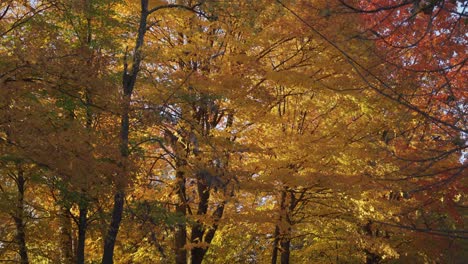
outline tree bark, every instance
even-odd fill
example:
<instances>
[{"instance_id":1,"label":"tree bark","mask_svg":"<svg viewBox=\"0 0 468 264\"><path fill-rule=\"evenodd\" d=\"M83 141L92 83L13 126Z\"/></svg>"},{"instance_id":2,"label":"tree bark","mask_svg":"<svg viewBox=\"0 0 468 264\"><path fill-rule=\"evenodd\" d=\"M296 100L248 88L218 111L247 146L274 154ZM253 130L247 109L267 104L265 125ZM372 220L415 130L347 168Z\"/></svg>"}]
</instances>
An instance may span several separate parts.
<instances>
[{"instance_id":1,"label":"tree bark","mask_svg":"<svg viewBox=\"0 0 468 264\"><path fill-rule=\"evenodd\" d=\"M69 208L63 206L60 210L59 220L60 220L60 262L63 263L73 263L73 249L72 226L72 220L69 212Z\"/></svg>"},{"instance_id":2,"label":"tree bark","mask_svg":"<svg viewBox=\"0 0 468 264\"><path fill-rule=\"evenodd\" d=\"M123 159L123 163L121 165L121 173L116 180L116 192L114 195L114 204L113 206L111 222L106 235L104 245L104 249L102 261L103 264L113 264L113 258L115 245L122 218L124 206L125 188L125 182L127 175L126 161L128 158L129 145L128 147L129 127L130 94L124 94L123 111L121 118L121 133L120 137L121 143L121 155Z\"/></svg>"},{"instance_id":3,"label":"tree bark","mask_svg":"<svg viewBox=\"0 0 468 264\"><path fill-rule=\"evenodd\" d=\"M366 264L379 264L381 262L382 258L378 255L369 251L370 250L364 250L364 251L366 254Z\"/></svg>"},{"instance_id":4,"label":"tree bark","mask_svg":"<svg viewBox=\"0 0 468 264\"><path fill-rule=\"evenodd\" d=\"M206 215L208 210L208 205L210 194L210 190L207 184L202 181L204 180L198 179L197 185L198 191L199 202L198 203L197 215ZM198 221L192 226L191 243L198 243L203 242L203 237L205 230L203 224ZM206 252L206 249L201 247L196 247L191 250L191 263L196 264L201 263L204 256Z\"/></svg>"},{"instance_id":5,"label":"tree bark","mask_svg":"<svg viewBox=\"0 0 468 264\"><path fill-rule=\"evenodd\" d=\"M18 173L16 181L18 193L16 205L16 211L13 217L15 224L17 233L16 236L16 240L19 248L20 262L22 264L27 264L29 263L27 246L26 245L25 223L24 220L24 203L25 183L26 181L24 177L24 173L20 165L18 165Z\"/></svg>"},{"instance_id":6,"label":"tree bark","mask_svg":"<svg viewBox=\"0 0 468 264\"><path fill-rule=\"evenodd\" d=\"M124 191L118 191L114 196L114 207L113 207L111 223L109 228L105 239L104 250L102 261L103 264L113 264L113 257L115 244L123 212L124 202Z\"/></svg>"},{"instance_id":7,"label":"tree bark","mask_svg":"<svg viewBox=\"0 0 468 264\"><path fill-rule=\"evenodd\" d=\"M281 191L280 198L280 210L279 215L278 222L275 227L273 246L272 256L271 263L276 264L278 256L278 251L280 251L280 264L289 264L290 254L290 242L291 244L290 236L291 230L289 216L290 212L293 208L294 204L294 201L292 201L292 193L290 201L288 198L288 193L286 189Z\"/></svg>"},{"instance_id":8,"label":"tree bark","mask_svg":"<svg viewBox=\"0 0 468 264\"><path fill-rule=\"evenodd\" d=\"M209 245L212 241L217 230L218 226L217 222L220 220L223 214L225 206L225 202L219 204L216 209L213 213L213 218L214 224L208 229L205 232L204 242ZM201 264L203 259L206 254L208 250L208 248L198 248L201 249L197 251L195 256L196 257L192 256L192 263L190 264Z\"/></svg>"},{"instance_id":9,"label":"tree bark","mask_svg":"<svg viewBox=\"0 0 468 264\"><path fill-rule=\"evenodd\" d=\"M290 239L288 236L288 234L284 234L284 236L281 242L281 264L289 264L290 256Z\"/></svg>"},{"instance_id":10,"label":"tree bark","mask_svg":"<svg viewBox=\"0 0 468 264\"><path fill-rule=\"evenodd\" d=\"M290 255L291 235L292 227L291 216L296 205L296 199L293 191L288 191L284 190L285 202L282 209L284 212L284 218L283 220L284 224L282 225L283 229L281 232L282 234L280 242L282 251L281 252L281 264L289 264L290 260ZM287 198L289 193L289 199Z\"/></svg>"},{"instance_id":11,"label":"tree bark","mask_svg":"<svg viewBox=\"0 0 468 264\"><path fill-rule=\"evenodd\" d=\"M271 264L276 264L277 262L278 253L279 243L279 238L280 232L279 225L277 224L275 225L274 238L272 251L272 255Z\"/></svg>"},{"instance_id":12,"label":"tree bark","mask_svg":"<svg viewBox=\"0 0 468 264\"><path fill-rule=\"evenodd\" d=\"M177 186L177 191L179 202L176 207L176 213L180 216L185 218L177 226L175 232L175 260L176 264L187 264L187 251L185 248L187 237L187 233L185 221L186 213L187 209L185 195L186 188L185 187L185 183L184 172L178 170L176 174Z\"/></svg>"},{"instance_id":13,"label":"tree bark","mask_svg":"<svg viewBox=\"0 0 468 264\"><path fill-rule=\"evenodd\" d=\"M116 192L114 196L114 204L112 212L112 219L105 238L103 255L102 260L102 264L112 264L113 262L114 249L123 213L125 192L125 183L128 177L127 164L129 153L129 117L131 97L134 89L142 58L141 51L143 44L145 34L147 30L147 18L149 14L148 9L148 0L141 0L141 9L139 27L133 57L131 70L128 69L127 61L124 62L124 70L122 78L122 82L123 98L121 120L120 139L120 148L122 160L122 169L116 184Z\"/></svg>"},{"instance_id":14,"label":"tree bark","mask_svg":"<svg viewBox=\"0 0 468 264\"><path fill-rule=\"evenodd\" d=\"M88 210L87 205L81 205L80 210L79 208L78 229L78 240L77 251L77 255L76 259L78 264L84 264L85 262L85 242L87 227L87 216Z\"/></svg>"}]
</instances>

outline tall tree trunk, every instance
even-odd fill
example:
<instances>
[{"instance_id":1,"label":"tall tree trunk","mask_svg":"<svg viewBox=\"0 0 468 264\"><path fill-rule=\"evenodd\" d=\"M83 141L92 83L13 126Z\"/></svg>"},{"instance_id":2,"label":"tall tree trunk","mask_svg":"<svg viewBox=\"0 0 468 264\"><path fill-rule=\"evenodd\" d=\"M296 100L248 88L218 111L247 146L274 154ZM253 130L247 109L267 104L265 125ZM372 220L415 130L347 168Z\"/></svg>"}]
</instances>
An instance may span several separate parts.
<instances>
[{"instance_id":1,"label":"tall tree trunk","mask_svg":"<svg viewBox=\"0 0 468 264\"><path fill-rule=\"evenodd\" d=\"M289 264L290 258L291 233L292 229L291 224L291 215L296 205L296 199L293 191L288 191L284 191L285 197L285 201L282 210L284 211L283 220L283 224L282 226L283 230L281 231L282 235L281 236L280 243L282 251L281 252L281 264ZM289 193L289 198L287 197Z\"/></svg>"},{"instance_id":2,"label":"tall tree trunk","mask_svg":"<svg viewBox=\"0 0 468 264\"><path fill-rule=\"evenodd\" d=\"M191 264L199 264L201 263L206 252L206 248L196 247L191 250Z\"/></svg>"},{"instance_id":3,"label":"tall tree trunk","mask_svg":"<svg viewBox=\"0 0 468 264\"><path fill-rule=\"evenodd\" d=\"M184 172L178 170L176 174L177 187L177 191L179 202L176 207L176 213L180 216L185 218L178 224L175 231L175 258L176 264L187 264L187 251L185 248L187 237L187 232L186 228L185 219L187 209L186 200L186 195L185 190L186 192L185 183Z\"/></svg>"},{"instance_id":4,"label":"tall tree trunk","mask_svg":"<svg viewBox=\"0 0 468 264\"><path fill-rule=\"evenodd\" d=\"M280 229L278 224L275 225L274 238L272 251L272 255L271 264L275 264L277 263L278 251L279 245L279 241Z\"/></svg>"},{"instance_id":5,"label":"tall tree trunk","mask_svg":"<svg viewBox=\"0 0 468 264\"><path fill-rule=\"evenodd\" d=\"M284 236L281 241L281 264L289 264L290 254L290 241L289 234L283 234Z\"/></svg>"},{"instance_id":6,"label":"tall tree trunk","mask_svg":"<svg viewBox=\"0 0 468 264\"><path fill-rule=\"evenodd\" d=\"M224 201L220 204L219 204L213 214L213 220L214 224L206 231L204 242L209 245L210 245L213 239L218 227L218 223L220 219L221 219L224 212L225 206L226 201ZM205 255L208 250L208 248L202 248L202 250L200 253L199 258L199 262L194 262L191 264L200 264L202 261Z\"/></svg>"},{"instance_id":7,"label":"tall tree trunk","mask_svg":"<svg viewBox=\"0 0 468 264\"><path fill-rule=\"evenodd\" d=\"M208 205L210 194L210 189L207 184L203 182L203 180L199 178L197 184L199 201L198 204L197 215L206 215L208 210ZM203 225L199 220L192 226L191 243L198 243L203 242L203 236L205 232L205 229ZM191 264L197 264L201 263L205 253L206 253L206 249L200 247L196 247L191 250Z\"/></svg>"},{"instance_id":8,"label":"tall tree trunk","mask_svg":"<svg viewBox=\"0 0 468 264\"><path fill-rule=\"evenodd\" d=\"M120 140L120 148L122 159L123 160L121 174L118 176L116 186L116 192L114 196L114 204L112 212L112 219L105 238L103 255L102 260L102 264L112 264L113 262L114 249L123 213L125 192L125 184L128 179L127 162L129 154L129 117L131 97L134 89L142 58L141 49L143 45L145 34L147 30L147 18L149 14L148 7L148 0L141 0L141 9L139 27L133 57L131 69L129 71L126 57L124 63L124 70L122 78L122 82L123 98L121 119Z\"/></svg>"},{"instance_id":9,"label":"tall tree trunk","mask_svg":"<svg viewBox=\"0 0 468 264\"><path fill-rule=\"evenodd\" d=\"M225 200L220 204L218 204L212 215L213 223L212 227L206 227L199 221L196 222L192 228L191 243L198 243L203 242L205 247L196 247L191 250L191 264L201 264L206 254L218 228L218 221L222 218L224 211L226 200ZM220 187L209 177L218 179L222 178L223 173L222 171L228 168L229 152L225 152L225 157L224 164L220 163L218 169L220 169L219 175L214 177L210 175L197 175L197 189L199 202L198 203L197 215L207 215L211 190ZM215 111L210 113L205 110L205 114L199 116L198 122L204 127L205 136L210 135L210 130L216 127L220 119L218 119L219 112ZM231 128L233 121L233 117L232 113L229 113L227 118L226 129ZM220 188L223 188L226 196L226 186ZM232 139L228 138L226 139L229 141Z\"/></svg>"},{"instance_id":10,"label":"tall tree trunk","mask_svg":"<svg viewBox=\"0 0 468 264\"><path fill-rule=\"evenodd\" d=\"M290 234L291 230L289 220L289 211L291 208L291 204L288 205L291 201L288 200L288 193L286 189L282 189L280 196L280 201L279 216L278 221L275 227L273 247L272 258L271 263L276 264L278 256L278 251L280 251L280 264L289 264L290 252Z\"/></svg>"},{"instance_id":11,"label":"tall tree trunk","mask_svg":"<svg viewBox=\"0 0 468 264\"><path fill-rule=\"evenodd\" d=\"M60 213L59 217L60 225L59 232L60 230L60 263L73 263L73 249L72 226L72 220L70 216L69 209L65 206L60 209Z\"/></svg>"},{"instance_id":12,"label":"tall tree trunk","mask_svg":"<svg viewBox=\"0 0 468 264\"><path fill-rule=\"evenodd\" d=\"M128 157L128 152L129 148L128 144L129 128L129 117L130 99L130 95L124 95L123 113L121 117L121 133L120 137L121 143L121 155L124 160L122 165L121 163L122 169L121 173L116 180L116 192L114 195L114 203L112 213L111 222L106 235L104 243L104 249L102 261L103 264L112 264L113 262L114 250L116 241L122 218L124 208L125 186L126 176L127 178L126 160Z\"/></svg>"},{"instance_id":13,"label":"tall tree trunk","mask_svg":"<svg viewBox=\"0 0 468 264\"><path fill-rule=\"evenodd\" d=\"M18 193L16 204L16 211L13 217L15 223L16 229L16 240L19 248L20 262L21 264L25 264L29 263L28 254L26 243L25 227L24 216L24 203L25 183L26 181L24 177L24 172L19 164L18 167L18 172L16 181Z\"/></svg>"},{"instance_id":14,"label":"tall tree trunk","mask_svg":"<svg viewBox=\"0 0 468 264\"><path fill-rule=\"evenodd\" d=\"M378 255L374 253L369 251L370 250L364 250L364 251L366 254L366 264L377 264L381 263L382 258Z\"/></svg>"},{"instance_id":15,"label":"tall tree trunk","mask_svg":"<svg viewBox=\"0 0 468 264\"><path fill-rule=\"evenodd\" d=\"M111 223L106 236L104 244L104 249L102 261L103 264L112 264L113 260L114 248L122 216L123 212L124 202L124 192L119 189L114 196L114 207L113 207Z\"/></svg>"},{"instance_id":16,"label":"tall tree trunk","mask_svg":"<svg viewBox=\"0 0 468 264\"><path fill-rule=\"evenodd\" d=\"M217 222L220 220L223 214L225 207L225 202L219 204L213 214L213 218L214 224L208 229L206 231L203 242L204 242L209 245L212 241L217 230L218 226ZM206 254L208 250L208 248L198 248L197 252L196 250L195 255L192 255L192 263L190 264L201 264L203 259ZM193 254L193 250L192 253Z\"/></svg>"},{"instance_id":17,"label":"tall tree trunk","mask_svg":"<svg viewBox=\"0 0 468 264\"><path fill-rule=\"evenodd\" d=\"M85 204L80 206L79 212L78 225L78 240L77 251L77 255L76 259L78 264L84 264L85 262L85 242L87 227L87 215L88 211L87 204Z\"/></svg>"}]
</instances>

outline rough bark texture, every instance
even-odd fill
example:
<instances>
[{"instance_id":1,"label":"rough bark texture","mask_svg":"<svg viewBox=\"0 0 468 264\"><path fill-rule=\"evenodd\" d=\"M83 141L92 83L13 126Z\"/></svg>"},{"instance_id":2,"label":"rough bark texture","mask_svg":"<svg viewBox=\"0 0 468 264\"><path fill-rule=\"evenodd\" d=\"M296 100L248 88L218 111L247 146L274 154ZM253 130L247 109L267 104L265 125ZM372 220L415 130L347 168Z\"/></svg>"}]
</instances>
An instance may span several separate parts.
<instances>
[{"instance_id":1,"label":"rough bark texture","mask_svg":"<svg viewBox=\"0 0 468 264\"><path fill-rule=\"evenodd\" d=\"M283 215L283 219L282 230L280 230L281 236L280 244L281 248L281 264L289 264L290 260L290 253L291 237L292 227L291 216L296 204L295 196L293 191L287 191L283 191L285 197L285 201L282 208Z\"/></svg>"},{"instance_id":2,"label":"rough bark texture","mask_svg":"<svg viewBox=\"0 0 468 264\"><path fill-rule=\"evenodd\" d=\"M373 253L367 250L364 250L364 251L366 254L366 264L377 264L381 263L381 259L383 259L378 255Z\"/></svg>"},{"instance_id":3,"label":"rough bark texture","mask_svg":"<svg viewBox=\"0 0 468 264\"><path fill-rule=\"evenodd\" d=\"M102 260L102 264L112 264L113 262L114 249L122 217L124 207L125 187L126 178L128 178L128 174L126 162L129 154L129 117L131 97L133 92L138 74L140 70L141 58L141 49L143 45L145 34L147 30L147 18L149 14L148 9L148 0L141 0L141 9L139 27L133 57L131 70L129 72L127 63L125 60L124 71L122 81L123 99L121 119L120 140L121 155L123 159L122 172L118 177L116 186L117 190L114 196L114 204L112 212L112 219L105 238L103 255Z\"/></svg>"},{"instance_id":4,"label":"rough bark texture","mask_svg":"<svg viewBox=\"0 0 468 264\"><path fill-rule=\"evenodd\" d=\"M176 264L187 264L187 252L185 248L187 237L187 233L186 226L185 222L182 222L177 225L175 232L175 258ZM186 216L187 206L186 208L185 193L185 181L184 174L181 170L176 173L177 185L177 191L179 202L176 208L176 213L184 217Z\"/></svg>"},{"instance_id":5,"label":"rough bark texture","mask_svg":"<svg viewBox=\"0 0 468 264\"><path fill-rule=\"evenodd\" d=\"M123 212L124 200L124 192L118 191L114 196L114 207L113 207L111 223L106 236L104 247L104 251L102 261L103 264L113 264L113 257L115 244Z\"/></svg>"},{"instance_id":6,"label":"rough bark texture","mask_svg":"<svg viewBox=\"0 0 468 264\"><path fill-rule=\"evenodd\" d=\"M26 181L24 177L24 173L21 167L18 165L17 186L18 194L17 198L16 207L16 211L13 217L15 224L17 233L16 234L16 241L18 245L18 250L20 257L20 263L25 264L29 263L28 254L26 243L25 225L24 218L24 203L25 183Z\"/></svg>"},{"instance_id":7,"label":"rough bark texture","mask_svg":"<svg viewBox=\"0 0 468 264\"><path fill-rule=\"evenodd\" d=\"M198 194L199 200L198 204L197 215L206 215L208 208L208 203L210 195L210 191L208 186L200 180L197 183ZM201 222L197 221L192 227L191 242L194 243L198 243L203 241L203 236L205 232L205 228ZM204 249L200 247L196 247L191 250L192 263L201 263L202 257L204 253Z\"/></svg>"},{"instance_id":8,"label":"rough bark texture","mask_svg":"<svg viewBox=\"0 0 468 264\"><path fill-rule=\"evenodd\" d=\"M87 227L87 217L88 209L86 205L81 205L80 210L79 208L78 229L78 240L77 251L77 255L76 259L78 264L84 264L85 262L85 242Z\"/></svg>"},{"instance_id":9,"label":"rough bark texture","mask_svg":"<svg viewBox=\"0 0 468 264\"><path fill-rule=\"evenodd\" d=\"M289 264L290 260L290 248L291 240L290 236L291 232L291 227L290 214L294 208L296 204L293 193L288 191L285 189L281 191L280 198L280 209L278 221L275 227L273 246L272 256L271 263L276 264L278 257L278 250L280 253L280 264Z\"/></svg>"},{"instance_id":10,"label":"rough bark texture","mask_svg":"<svg viewBox=\"0 0 468 264\"><path fill-rule=\"evenodd\" d=\"M281 264L289 264L290 254L290 240L288 237L284 237L281 242Z\"/></svg>"},{"instance_id":11,"label":"rough bark texture","mask_svg":"<svg viewBox=\"0 0 468 264\"><path fill-rule=\"evenodd\" d=\"M69 208L63 207L60 210L59 221L60 219L60 229L59 227L60 235L60 263L73 263L73 248L72 225L72 220L69 212Z\"/></svg>"},{"instance_id":12,"label":"rough bark texture","mask_svg":"<svg viewBox=\"0 0 468 264\"><path fill-rule=\"evenodd\" d=\"M124 184L125 179L127 175L126 164L121 164L122 168L122 174L118 176L116 184L117 191L114 195L114 204L113 206L111 222L106 235L104 245L104 249L102 261L103 264L113 264L113 259L115 244L120 226L122 218L124 206L125 189ZM124 95L124 101L123 112L121 118L121 154L124 159L124 163L128 156L128 151L129 121L130 95Z\"/></svg>"},{"instance_id":13,"label":"rough bark texture","mask_svg":"<svg viewBox=\"0 0 468 264\"><path fill-rule=\"evenodd\" d=\"M278 252L279 244L279 240L280 230L278 224L275 226L274 237L272 252L272 255L271 264L276 264L277 262Z\"/></svg>"},{"instance_id":14,"label":"rough bark texture","mask_svg":"<svg viewBox=\"0 0 468 264\"><path fill-rule=\"evenodd\" d=\"M197 215L206 215L208 210L208 205L210 194L210 190L208 186L203 181L199 180L197 185L199 200L198 204ZM203 236L205 232L205 228L204 228L203 224L198 221L192 226L191 243L198 243L203 241ZM201 263L204 256L206 252L206 249L201 247L196 247L191 250L191 254L192 264Z\"/></svg>"},{"instance_id":15,"label":"rough bark texture","mask_svg":"<svg viewBox=\"0 0 468 264\"><path fill-rule=\"evenodd\" d=\"M212 241L217 230L218 226L217 222L220 220L223 214L225 206L225 202L224 202L220 204L219 204L216 209L213 213L213 219L215 224L209 228L205 229L204 238L203 242L204 242L208 245L210 245ZM192 255L192 260L191 264L201 264L205 255L207 254L208 248L194 248L191 253Z\"/></svg>"}]
</instances>

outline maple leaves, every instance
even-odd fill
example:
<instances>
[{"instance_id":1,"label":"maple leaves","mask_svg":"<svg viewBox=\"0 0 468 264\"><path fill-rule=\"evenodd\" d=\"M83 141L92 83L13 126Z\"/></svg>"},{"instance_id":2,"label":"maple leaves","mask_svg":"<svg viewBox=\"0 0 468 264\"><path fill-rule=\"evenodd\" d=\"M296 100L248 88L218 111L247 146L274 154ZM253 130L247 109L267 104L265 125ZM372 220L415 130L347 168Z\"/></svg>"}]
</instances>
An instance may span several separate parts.
<instances>
[{"instance_id":1,"label":"maple leaves","mask_svg":"<svg viewBox=\"0 0 468 264\"><path fill-rule=\"evenodd\" d=\"M225 261L301 263L339 261L377 263L388 259L415 262L427 257L443 261L451 254L418 245L430 235L445 237L436 241L441 247L466 238L463 234L466 164L459 157L466 149L465 32L463 1L275 1L174 1L39 1L19 3L8 1L0 3L0 84L0 174L1 198L16 204L0 203L0 217L13 225L1 231L0 254L9 260L16 257L11 249L18 249L23 262L136 262L216 263ZM57 228L60 232L46 243L46 235ZM49 250L60 245L60 253Z\"/></svg>"},{"instance_id":2,"label":"maple leaves","mask_svg":"<svg viewBox=\"0 0 468 264\"><path fill-rule=\"evenodd\" d=\"M464 90L458 81L466 75L466 38L465 34L466 26L463 13L466 3L455 1L409 1L397 6L392 1L386 2L373 1L369 3L362 2L357 6L350 7L355 10L363 13L361 17L364 29L364 36L375 40L378 50L377 54L390 66L388 73L400 80L404 78L418 80L418 84L411 84L411 90L398 92L403 98L428 113L436 112L441 114L440 121L460 132L464 132L465 102ZM406 86L402 82L400 86Z\"/></svg>"},{"instance_id":3,"label":"maple leaves","mask_svg":"<svg viewBox=\"0 0 468 264\"><path fill-rule=\"evenodd\" d=\"M466 28L463 11L467 3L456 1L411 1L400 3L389 1L363 1L356 3L342 1L349 8L359 13L363 30L363 37L371 39L376 43L375 52L382 60L387 69L381 79L390 84L399 102L416 112L410 112L398 122L399 131L392 131L390 137L387 129L383 135L390 148L391 155L397 158L401 172L390 177L406 183L401 186L406 190L403 194L408 198L414 198L413 203L407 211L412 216L402 216L402 225L413 226L411 229L429 233L433 230L436 235L454 238L458 237L456 224L451 226L452 230L445 229L446 225L443 215L436 207L446 203L446 216L454 216L450 221L460 221L455 209L449 205L454 201L441 198L450 193L463 196L458 186L463 185L465 166L465 161L459 157L463 155L466 144L463 139L466 127L466 98L463 86L459 86L459 79L465 79L466 44ZM419 214L411 214L416 210Z\"/></svg>"}]
</instances>

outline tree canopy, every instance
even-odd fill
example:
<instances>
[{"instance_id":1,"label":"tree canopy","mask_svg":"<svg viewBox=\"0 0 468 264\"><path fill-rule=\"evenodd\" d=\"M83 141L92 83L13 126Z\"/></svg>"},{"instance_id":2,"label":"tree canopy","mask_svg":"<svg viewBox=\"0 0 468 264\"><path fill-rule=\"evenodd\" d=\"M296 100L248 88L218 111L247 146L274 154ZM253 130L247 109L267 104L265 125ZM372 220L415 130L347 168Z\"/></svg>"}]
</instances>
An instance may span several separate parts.
<instances>
[{"instance_id":1,"label":"tree canopy","mask_svg":"<svg viewBox=\"0 0 468 264\"><path fill-rule=\"evenodd\" d=\"M468 161L467 16L468 2L459 0L361 0L278 0L234 1L208 0L8 0L0 2L0 262L37 263L285 263L464 263L468 253L466 180Z\"/></svg>"}]
</instances>

